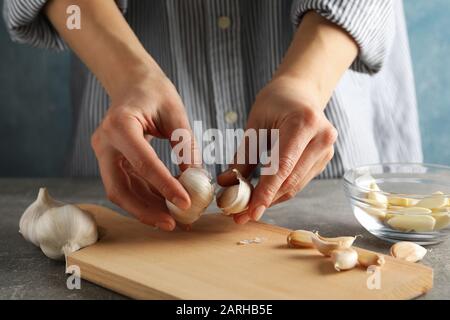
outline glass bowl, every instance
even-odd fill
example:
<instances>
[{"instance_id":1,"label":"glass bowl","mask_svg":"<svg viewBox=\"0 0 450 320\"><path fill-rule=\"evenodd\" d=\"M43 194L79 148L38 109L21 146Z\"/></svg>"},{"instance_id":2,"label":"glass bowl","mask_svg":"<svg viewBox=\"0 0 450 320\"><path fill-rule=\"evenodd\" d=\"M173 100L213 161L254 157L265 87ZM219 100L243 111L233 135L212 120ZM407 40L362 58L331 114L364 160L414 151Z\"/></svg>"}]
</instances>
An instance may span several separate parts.
<instances>
[{"instance_id":1,"label":"glass bowl","mask_svg":"<svg viewBox=\"0 0 450 320\"><path fill-rule=\"evenodd\" d=\"M367 231L379 238L390 242L409 241L424 245L435 244L444 241L450 234L450 167L438 165L411 163L389 163L363 166L347 171L344 176L344 186L346 195L349 200L356 219Z\"/></svg>"}]
</instances>

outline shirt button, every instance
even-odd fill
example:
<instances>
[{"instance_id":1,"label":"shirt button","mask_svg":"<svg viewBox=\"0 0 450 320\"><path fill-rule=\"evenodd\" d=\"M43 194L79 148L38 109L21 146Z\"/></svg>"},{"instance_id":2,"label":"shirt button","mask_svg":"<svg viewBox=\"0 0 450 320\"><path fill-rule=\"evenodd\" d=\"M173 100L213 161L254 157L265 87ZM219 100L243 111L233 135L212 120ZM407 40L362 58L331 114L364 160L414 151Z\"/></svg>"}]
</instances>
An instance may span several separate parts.
<instances>
[{"instance_id":1,"label":"shirt button","mask_svg":"<svg viewBox=\"0 0 450 320\"><path fill-rule=\"evenodd\" d=\"M218 26L219 28L224 30L229 28L231 24L231 19L227 16L222 16L218 18Z\"/></svg>"},{"instance_id":2,"label":"shirt button","mask_svg":"<svg viewBox=\"0 0 450 320\"><path fill-rule=\"evenodd\" d=\"M233 124L237 122L238 117L237 113L233 111L230 111L225 114L225 121L229 124Z\"/></svg>"}]
</instances>

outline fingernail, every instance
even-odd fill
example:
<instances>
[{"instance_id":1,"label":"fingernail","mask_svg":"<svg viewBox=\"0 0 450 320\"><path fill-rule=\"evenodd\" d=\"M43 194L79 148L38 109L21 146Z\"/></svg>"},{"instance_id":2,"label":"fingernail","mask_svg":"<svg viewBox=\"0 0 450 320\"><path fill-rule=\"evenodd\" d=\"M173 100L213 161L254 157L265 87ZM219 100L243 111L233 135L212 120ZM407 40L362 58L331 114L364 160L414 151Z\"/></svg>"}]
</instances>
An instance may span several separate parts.
<instances>
[{"instance_id":1,"label":"fingernail","mask_svg":"<svg viewBox=\"0 0 450 320\"><path fill-rule=\"evenodd\" d=\"M168 222L159 222L155 224L156 227L162 230L167 231L172 231L174 229L174 225L172 223Z\"/></svg>"},{"instance_id":2,"label":"fingernail","mask_svg":"<svg viewBox=\"0 0 450 320\"><path fill-rule=\"evenodd\" d=\"M258 221L262 216L266 208L264 205L260 205L262 206L257 207L253 212L252 216L254 221Z\"/></svg>"},{"instance_id":3,"label":"fingernail","mask_svg":"<svg viewBox=\"0 0 450 320\"><path fill-rule=\"evenodd\" d=\"M247 223L250 219L249 215L248 214L244 214L236 218L237 225L238 224L243 224Z\"/></svg>"},{"instance_id":4,"label":"fingernail","mask_svg":"<svg viewBox=\"0 0 450 320\"><path fill-rule=\"evenodd\" d=\"M174 197L171 202L177 207L184 210L189 209L189 204L184 200L180 198L176 197Z\"/></svg>"}]
</instances>

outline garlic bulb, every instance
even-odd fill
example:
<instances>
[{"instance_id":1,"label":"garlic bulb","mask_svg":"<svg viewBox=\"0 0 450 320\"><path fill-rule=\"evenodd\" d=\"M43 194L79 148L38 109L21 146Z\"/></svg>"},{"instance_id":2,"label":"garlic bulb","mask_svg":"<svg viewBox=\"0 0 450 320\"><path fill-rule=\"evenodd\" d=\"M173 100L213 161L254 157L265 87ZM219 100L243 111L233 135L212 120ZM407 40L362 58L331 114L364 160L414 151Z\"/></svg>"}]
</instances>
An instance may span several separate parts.
<instances>
[{"instance_id":1,"label":"garlic bulb","mask_svg":"<svg viewBox=\"0 0 450 320\"><path fill-rule=\"evenodd\" d=\"M73 205L66 205L49 209L41 216L36 225L36 236L41 249L48 258L55 259L61 259L71 253L96 242L98 238L96 224L94 218L86 212Z\"/></svg>"},{"instance_id":2,"label":"garlic bulb","mask_svg":"<svg viewBox=\"0 0 450 320\"><path fill-rule=\"evenodd\" d=\"M191 200L191 207L186 210L181 210L169 201L166 199L166 204L170 212L175 220L183 224L189 225L199 219L202 214L213 200L214 196L214 189L211 183L211 178L206 170L199 168L188 168L182 173L178 179L182 186L185 188L189 195Z\"/></svg>"},{"instance_id":3,"label":"garlic bulb","mask_svg":"<svg viewBox=\"0 0 450 320\"><path fill-rule=\"evenodd\" d=\"M45 188L40 188L37 200L30 205L25 211L20 220L20 231L25 239L40 247L46 256L52 259L62 259L70 253L92 244L96 242L98 238L97 228L94 218L88 213L72 205L66 205L63 203L52 199Z\"/></svg>"},{"instance_id":4,"label":"garlic bulb","mask_svg":"<svg viewBox=\"0 0 450 320\"><path fill-rule=\"evenodd\" d=\"M218 207L222 210L223 214L228 215L236 214L242 212L247 209L250 200L253 187L250 182L249 182L242 176L238 170L234 169L232 170L236 175L239 184L222 189L217 196L217 203Z\"/></svg>"},{"instance_id":5,"label":"garlic bulb","mask_svg":"<svg viewBox=\"0 0 450 320\"><path fill-rule=\"evenodd\" d=\"M19 224L19 231L24 237L27 241L31 242L37 246L39 246L39 243L36 237L35 228L36 223L43 213L49 209L56 207L62 206L64 204L51 198L46 188L40 188L37 199L28 207L22 215Z\"/></svg>"}]
</instances>

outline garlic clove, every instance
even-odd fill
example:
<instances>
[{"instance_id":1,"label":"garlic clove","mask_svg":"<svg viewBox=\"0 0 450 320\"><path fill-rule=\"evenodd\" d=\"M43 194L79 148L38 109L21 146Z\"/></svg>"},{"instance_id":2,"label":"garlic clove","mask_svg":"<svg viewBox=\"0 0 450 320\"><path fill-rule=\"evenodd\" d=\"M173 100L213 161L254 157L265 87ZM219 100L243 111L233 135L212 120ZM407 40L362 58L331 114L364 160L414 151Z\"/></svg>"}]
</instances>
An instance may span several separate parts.
<instances>
[{"instance_id":1,"label":"garlic clove","mask_svg":"<svg viewBox=\"0 0 450 320\"><path fill-rule=\"evenodd\" d=\"M198 220L203 213L212 201L214 197L214 188L211 182L211 178L206 170L199 168L188 168L182 173L178 179L182 186L185 188L189 195L191 200L191 207L186 210L182 210L177 207L166 199L166 205L173 218L180 223L188 225Z\"/></svg>"},{"instance_id":2,"label":"garlic clove","mask_svg":"<svg viewBox=\"0 0 450 320\"><path fill-rule=\"evenodd\" d=\"M353 268L357 265L358 261L358 254L354 249L350 248L344 248L346 249L341 249L333 250L330 254L332 262L333 260L334 268L338 271L348 270Z\"/></svg>"},{"instance_id":3,"label":"garlic clove","mask_svg":"<svg viewBox=\"0 0 450 320\"><path fill-rule=\"evenodd\" d=\"M243 177L238 170L234 169L232 170L236 175L239 184L222 189L217 196L217 203L218 207L222 210L223 214L228 215L236 214L245 211L248 207L250 201L251 195L253 188L252 184Z\"/></svg>"},{"instance_id":4,"label":"garlic clove","mask_svg":"<svg viewBox=\"0 0 450 320\"><path fill-rule=\"evenodd\" d=\"M407 207L414 206L417 204L418 200L410 198L397 196L389 196L388 198L388 202L390 206L393 205L391 206Z\"/></svg>"},{"instance_id":5,"label":"garlic clove","mask_svg":"<svg viewBox=\"0 0 450 320\"><path fill-rule=\"evenodd\" d=\"M419 207L431 209L437 209L446 206L448 203L448 198L444 196L441 192L437 192L439 193L434 193L433 196L420 200L416 205L416 207Z\"/></svg>"},{"instance_id":6,"label":"garlic clove","mask_svg":"<svg viewBox=\"0 0 450 320\"><path fill-rule=\"evenodd\" d=\"M413 232L411 231L420 232L429 232L433 231L436 221L431 215L404 215L400 214L394 215L386 223L394 229L407 232Z\"/></svg>"},{"instance_id":7,"label":"garlic clove","mask_svg":"<svg viewBox=\"0 0 450 320\"><path fill-rule=\"evenodd\" d=\"M35 227L36 231L36 237L39 243L41 249L45 255L52 259L62 259L70 253L92 244L96 242L98 238L97 228L94 218L88 213L73 205L63 205L65 206L51 208L43 213L37 222Z\"/></svg>"},{"instance_id":8,"label":"garlic clove","mask_svg":"<svg viewBox=\"0 0 450 320\"><path fill-rule=\"evenodd\" d=\"M382 221L384 220L386 216L386 212L385 210L371 207L367 207L362 209L369 215L378 220Z\"/></svg>"},{"instance_id":9,"label":"garlic clove","mask_svg":"<svg viewBox=\"0 0 450 320\"><path fill-rule=\"evenodd\" d=\"M423 247L417 244L412 242L408 242L404 241L405 242L399 242L393 245L390 250L390 254L394 257L400 259L410 262L416 262L422 260L428 251Z\"/></svg>"},{"instance_id":10,"label":"garlic clove","mask_svg":"<svg viewBox=\"0 0 450 320\"><path fill-rule=\"evenodd\" d=\"M311 239L316 249L321 253L326 256L330 256L331 252L335 250L342 249L346 249L351 247L356 238L357 237L343 237L329 238L321 237L318 233L314 233Z\"/></svg>"},{"instance_id":11,"label":"garlic clove","mask_svg":"<svg viewBox=\"0 0 450 320\"><path fill-rule=\"evenodd\" d=\"M65 205L62 202L55 200L50 196L46 188L40 188L37 198L24 212L21 217L19 224L19 231L26 240L33 243L34 245L39 246L39 243L36 237L36 231L35 227L36 223L45 211L52 208L59 207Z\"/></svg>"},{"instance_id":12,"label":"garlic clove","mask_svg":"<svg viewBox=\"0 0 450 320\"><path fill-rule=\"evenodd\" d=\"M297 230L290 233L287 238L287 242L290 247L301 248L313 248L314 246L312 239L315 236L313 232L304 230Z\"/></svg>"},{"instance_id":13,"label":"garlic clove","mask_svg":"<svg viewBox=\"0 0 450 320\"><path fill-rule=\"evenodd\" d=\"M374 181L373 183L371 183L369 187L371 191L368 192L367 199L366 201L376 207L382 208L386 208L388 204L388 197L384 194L382 192L378 186Z\"/></svg>"},{"instance_id":14,"label":"garlic clove","mask_svg":"<svg viewBox=\"0 0 450 320\"><path fill-rule=\"evenodd\" d=\"M429 214L433 213L431 212L433 211L427 208L419 207L408 207L406 208L398 209L397 212L403 214L411 214L416 215Z\"/></svg>"},{"instance_id":15,"label":"garlic clove","mask_svg":"<svg viewBox=\"0 0 450 320\"><path fill-rule=\"evenodd\" d=\"M446 212L440 212L438 213L433 213L432 216L435 220L436 222L434 228L434 230L440 230L445 228L449 226L450 224L450 213Z\"/></svg>"},{"instance_id":16,"label":"garlic clove","mask_svg":"<svg viewBox=\"0 0 450 320\"><path fill-rule=\"evenodd\" d=\"M360 265L364 267L375 266L382 266L385 264L385 260L383 256L380 254L368 251L362 251L358 252L358 261Z\"/></svg>"}]
</instances>

